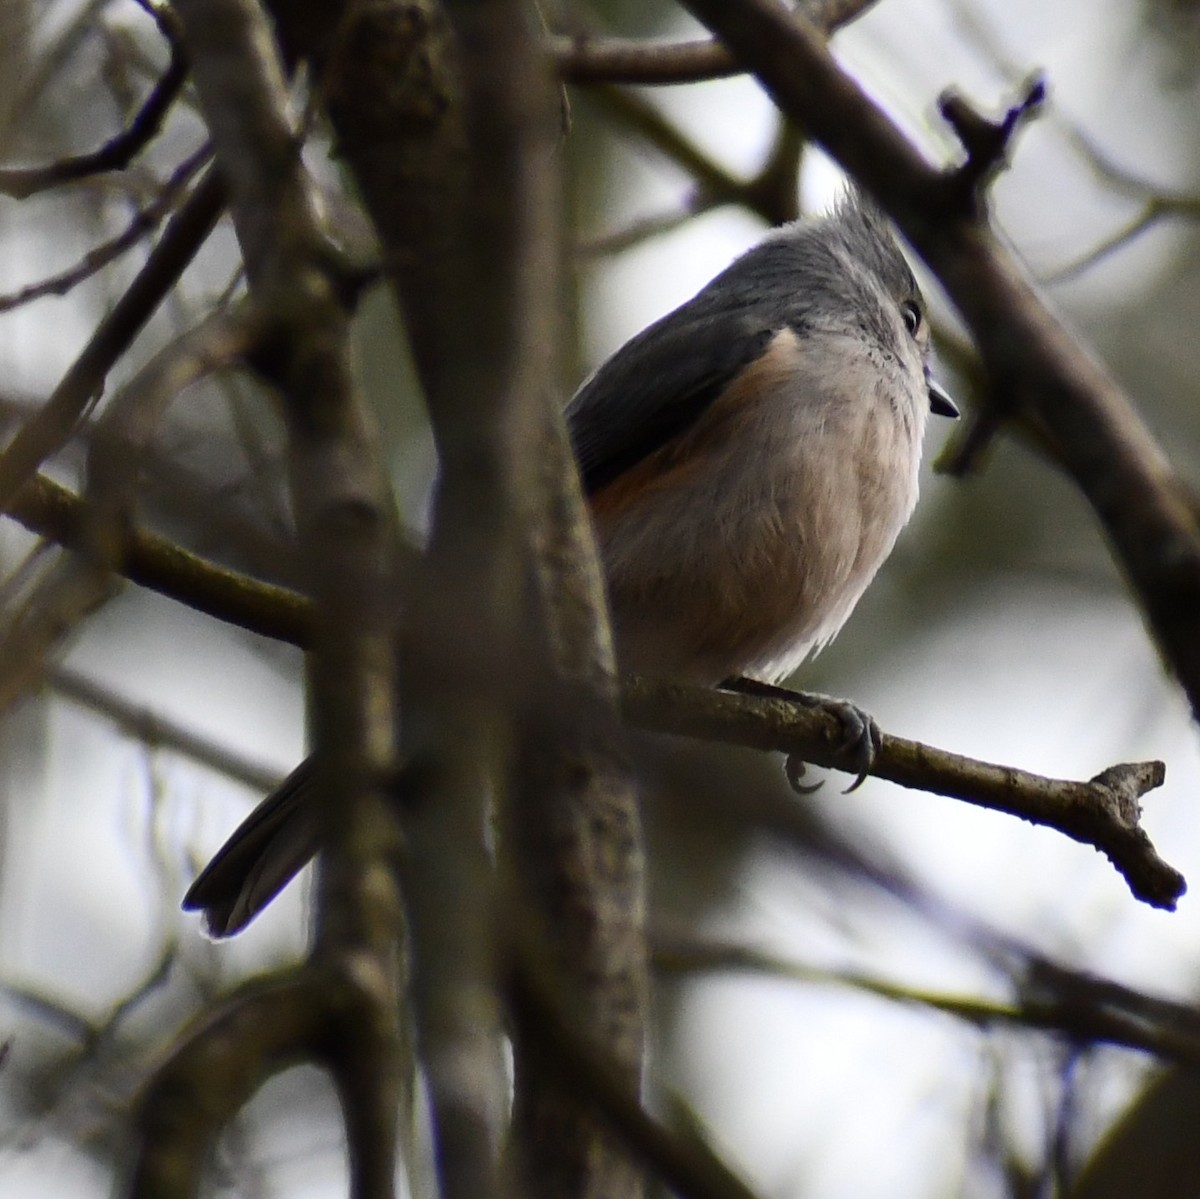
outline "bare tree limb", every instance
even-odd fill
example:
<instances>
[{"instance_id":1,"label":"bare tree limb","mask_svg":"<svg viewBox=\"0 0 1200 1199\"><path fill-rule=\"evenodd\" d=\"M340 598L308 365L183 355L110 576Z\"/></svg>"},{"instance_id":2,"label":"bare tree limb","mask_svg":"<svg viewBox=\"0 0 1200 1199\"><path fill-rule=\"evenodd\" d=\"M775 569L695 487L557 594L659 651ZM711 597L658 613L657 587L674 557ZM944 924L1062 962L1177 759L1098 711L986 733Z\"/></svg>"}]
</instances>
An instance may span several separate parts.
<instances>
[{"instance_id":1,"label":"bare tree limb","mask_svg":"<svg viewBox=\"0 0 1200 1199\"><path fill-rule=\"evenodd\" d=\"M588 90L587 101L595 105L619 127L627 129L695 180L701 195L726 203L740 199L746 185L685 134L649 100L635 90L609 85L601 85Z\"/></svg>"},{"instance_id":2,"label":"bare tree limb","mask_svg":"<svg viewBox=\"0 0 1200 1199\"><path fill-rule=\"evenodd\" d=\"M944 172L930 166L830 55L816 29L765 0L685 0L763 82L778 104L877 197L942 281L975 337L992 385L992 404L1001 417L1030 421L1061 467L1074 479L1097 514L1160 647L1200 717L1200 535L1196 515L1162 451L1104 369L1076 343L1039 300L1010 254L993 237L955 170Z\"/></svg>"},{"instance_id":3,"label":"bare tree limb","mask_svg":"<svg viewBox=\"0 0 1200 1199\"><path fill-rule=\"evenodd\" d=\"M636 40L582 34L574 36L559 36L551 39L551 47L561 76L566 82L579 84L598 83L661 85L683 84L741 74L745 71L720 43L713 40L657 44Z\"/></svg>"},{"instance_id":4,"label":"bare tree limb","mask_svg":"<svg viewBox=\"0 0 1200 1199\"><path fill-rule=\"evenodd\" d=\"M1169 216L1179 215L1179 210L1159 202L1156 197L1145 201L1137 213L1086 251L1069 261L1040 276L1040 280L1045 284L1057 284L1076 279L1118 251L1125 248L1160 221Z\"/></svg>"},{"instance_id":5,"label":"bare tree limb","mask_svg":"<svg viewBox=\"0 0 1200 1199\"><path fill-rule=\"evenodd\" d=\"M696 154L708 165L700 169L713 171L722 182L715 187L704 182L701 170L691 170L701 182L675 209L633 221L624 228L575 242L574 253L581 258L597 257L620 252L662 233L669 233L695 217L726 204L739 204L771 224L783 224L799 217L799 174L805 143L804 136L791 121L781 120L766 161L752 179L737 180L695 146L659 114L654 112L653 122L662 128L665 143L657 147L687 170L691 169L687 157ZM682 157L673 153L673 143L678 140Z\"/></svg>"},{"instance_id":6,"label":"bare tree limb","mask_svg":"<svg viewBox=\"0 0 1200 1199\"><path fill-rule=\"evenodd\" d=\"M994 1000L927 990L852 971L812 967L745 945L671 934L653 936L653 961L655 969L671 975L750 973L800 983L848 987L887 1000L940 1012L982 1029L1001 1027L1057 1032L1080 1044L1111 1044L1150 1053L1159 1058L1193 1066L1200 1065L1200 1030L1195 1007L1138 993L1096 977L1054 968L1044 961L1031 961L1026 976L1016 980L1017 994L1010 1000Z\"/></svg>"},{"instance_id":7,"label":"bare tree limb","mask_svg":"<svg viewBox=\"0 0 1200 1199\"><path fill-rule=\"evenodd\" d=\"M631 89L602 85L589 91L587 98L696 180L697 190L692 206L695 211L705 210L720 204L740 204L773 226L794 220L798 214L798 181L799 163L804 141L786 121L780 121L781 129L761 169L749 179L738 178L688 137L653 104Z\"/></svg>"},{"instance_id":8,"label":"bare tree limb","mask_svg":"<svg viewBox=\"0 0 1200 1199\"><path fill-rule=\"evenodd\" d=\"M509 1001L514 1021L535 1030L547 1072L558 1076L560 1086L570 1089L612 1132L635 1160L639 1160L672 1191L685 1199L756 1199L755 1193L701 1140L685 1142L645 1111L638 1090L606 1054L605 1047L566 1014L554 987L546 982L544 964L528 951L515 965L509 987Z\"/></svg>"},{"instance_id":9,"label":"bare tree limb","mask_svg":"<svg viewBox=\"0 0 1200 1199\"><path fill-rule=\"evenodd\" d=\"M904 786L942 794L1052 827L1107 854L1137 896L1156 906L1171 907L1184 891L1181 877L1158 858L1138 824L1137 798L1162 783L1160 762L1111 767L1088 783L1050 779L1011 767L992 765L886 734L871 773ZM841 769L841 727L810 707L641 679L626 681L621 702L627 719L638 727L799 755L813 763ZM310 644L311 604L293 592L252 579L189 554L164 539L136 531L128 534L125 571L132 580L241 628L303 647ZM32 530L69 546L75 542L81 501L57 485L40 479L15 512Z\"/></svg>"},{"instance_id":10,"label":"bare tree limb","mask_svg":"<svg viewBox=\"0 0 1200 1199\"><path fill-rule=\"evenodd\" d=\"M1109 188L1142 201L1137 212L1093 247L1073 260L1056 268L1042 278L1045 283L1059 283L1077 277L1114 253L1129 245L1143 233L1167 218L1180 218L1194 221L1200 218L1200 196L1168 189L1131 173L1109 158L1082 130L1068 123L1065 131L1071 144L1099 181Z\"/></svg>"},{"instance_id":11,"label":"bare tree limb","mask_svg":"<svg viewBox=\"0 0 1200 1199\"><path fill-rule=\"evenodd\" d=\"M543 605L544 628L533 643L546 642L557 683L543 690L527 721L507 829L511 889L518 897L509 919L547 963L546 977L578 1032L600 1044L615 1075L635 1094L641 1083L648 1008L644 931L644 869L640 815L629 769L618 753L614 666L600 568L562 417L549 410L539 445L541 510L533 524L533 563ZM546 1068L542 1030L517 1008L513 1033L517 1084L514 1107L514 1147L524 1169L527 1193L552 1199L574 1195L636 1199L644 1186L635 1162L555 1069Z\"/></svg>"},{"instance_id":12,"label":"bare tree limb","mask_svg":"<svg viewBox=\"0 0 1200 1199\"><path fill-rule=\"evenodd\" d=\"M1138 797L1163 783L1161 762L1113 766L1088 783L1050 779L1011 767L993 765L886 734L871 773L904 786L934 792L1052 827L1108 855L1138 897L1156 906L1171 907L1183 893L1184 880L1158 857L1138 824ZM639 727L797 755L816 764L842 769L840 726L809 707L638 678L626 681L621 702L627 720ZM126 549L126 573L136 582L237 626L303 647L309 644L312 615L309 602L286 589L261 583L186 553L164 539L132 531ZM33 530L70 546L75 539L81 501L57 485L40 479L15 513Z\"/></svg>"},{"instance_id":13,"label":"bare tree limb","mask_svg":"<svg viewBox=\"0 0 1200 1199\"><path fill-rule=\"evenodd\" d=\"M116 555L116 569L131 581L224 622L258 634L308 649L312 644L312 602L292 590L261 581L195 555L163 537L135 528L124 528ZM68 489L39 474L18 495L8 513L30 531L71 549L82 549L85 537L86 503Z\"/></svg>"},{"instance_id":14,"label":"bare tree limb","mask_svg":"<svg viewBox=\"0 0 1200 1199\"><path fill-rule=\"evenodd\" d=\"M1055 123L1085 164L1105 187L1141 201L1140 211L1090 249L1070 261L1038 277L1043 284L1054 284L1075 278L1137 238L1143 232L1167 217L1200 218L1200 197L1179 192L1135 175L1117 163L1074 121L1058 112L1054 113ZM1002 51L1000 38L979 9L955 0L953 7L957 23L977 49L1002 73L1013 79L1021 77L1022 69Z\"/></svg>"},{"instance_id":15,"label":"bare tree limb","mask_svg":"<svg viewBox=\"0 0 1200 1199\"><path fill-rule=\"evenodd\" d=\"M428 744L442 784L421 808L462 807L485 787L495 731L511 736L514 686L520 695L530 666L517 662L498 693L489 672L455 678L475 657L482 666L504 661L513 637L527 631L499 624L526 602L525 522L541 464L533 446L544 446L542 407L553 393L553 307L557 299L552 267L557 247L546 226L558 196L546 196L554 149L546 70L527 43L524 15L515 8L493 17L462 7L462 54L472 65L462 69L431 6L378 1L358 7L342 27L321 27L311 12L281 0L274 5L289 46L313 58L344 157L354 173L384 247L386 268L400 299L429 406L441 467L433 550L437 563L436 612L418 611L406 670L417 680L423 717L408 724L452 732L452 745ZM413 852L415 869L442 874L420 888L410 874L413 899L446 890L447 858ZM462 982L479 956L469 943L442 938L441 959L424 956L425 968L443 959L447 986L455 978L446 955L459 947L458 980ZM606 1157L578 1155L575 1136L554 1146L561 1162L571 1157L595 1178L604 1178ZM599 954L605 935L578 946L558 927L563 952ZM448 895L441 914L457 930L462 920ZM613 903L601 926L617 928L620 903ZM598 976L589 1002L609 1004ZM465 1131L470 1121L456 1119L449 1093L444 1114ZM443 1173L443 1186L462 1186L462 1177ZM463 210L469 188L476 217ZM581 813L585 794L571 797ZM505 562L510 544L520 556ZM571 652L591 654L581 641ZM604 856L603 837L592 848ZM566 472L564 454L553 459Z\"/></svg>"},{"instance_id":16,"label":"bare tree limb","mask_svg":"<svg viewBox=\"0 0 1200 1199\"><path fill-rule=\"evenodd\" d=\"M581 238L574 243L573 252L578 259L591 259L615 255L660 235L674 231L694 218L719 206L719 202L695 191L679 206L668 210L634 219L623 227Z\"/></svg>"},{"instance_id":17,"label":"bare tree limb","mask_svg":"<svg viewBox=\"0 0 1200 1199\"><path fill-rule=\"evenodd\" d=\"M977 761L885 734L870 774L899 784L945 795L1042 824L1103 852L1125 879L1136 897L1152 905L1172 909L1186 887L1182 876L1159 857L1139 824L1141 795L1163 784L1166 769L1160 761L1112 766L1088 782L1049 779L1013 768ZM853 765L845 760L844 730L831 715L782 700L760 699L646 679L628 680L621 702L628 721L643 728L795 754L812 763L853 772Z\"/></svg>"},{"instance_id":18,"label":"bare tree limb","mask_svg":"<svg viewBox=\"0 0 1200 1199\"><path fill-rule=\"evenodd\" d=\"M944 120L954 129L966 156L955 172L955 179L963 192L982 198L983 191L1008 164L1007 154L1019 130L1042 110L1046 100L1047 90L1044 78L1036 72L1024 84L1021 98L1005 112L999 120L992 120L981 114L955 89L948 89L939 99L938 108Z\"/></svg>"},{"instance_id":19,"label":"bare tree limb","mask_svg":"<svg viewBox=\"0 0 1200 1199\"><path fill-rule=\"evenodd\" d=\"M487 800L504 778L512 741L514 651L525 582L519 535L520 470L540 395L514 386L509 297L496 273L507 251L505 162L500 179L471 174L474 156L488 152L469 126L472 101L446 14L433 0L369 0L345 10L274 0L273 9L287 52L309 60L319 95L328 109L343 161L352 172L383 247L385 270L404 317L439 453L439 489L428 561L407 580L399 665L406 707L401 739L408 763L402 804L406 851L402 881L411 927L415 1018L418 1049L429 1087L439 1181L446 1197L494 1194L507 1097L494 970L495 879L485 848Z\"/></svg>"},{"instance_id":20,"label":"bare tree limb","mask_svg":"<svg viewBox=\"0 0 1200 1199\"><path fill-rule=\"evenodd\" d=\"M658 44L624 39L584 35L573 37L556 37L551 40L550 46L561 77L570 83L593 83L600 82L651 85L685 84L742 74L746 69L716 40ZM815 26L831 33L849 23L873 6L878 0L802 0L797 6Z\"/></svg>"},{"instance_id":21,"label":"bare tree limb","mask_svg":"<svg viewBox=\"0 0 1200 1199\"><path fill-rule=\"evenodd\" d=\"M199 1193L199 1181L218 1133L269 1077L307 1058L320 1060L330 1053L330 1007L334 988L323 992L321 973L306 969L279 975L265 983L259 981L231 995L201 1017L155 1073L141 1094L136 1116L137 1144L126 1189L130 1195L150 1199L179 1199Z\"/></svg>"},{"instance_id":22,"label":"bare tree limb","mask_svg":"<svg viewBox=\"0 0 1200 1199\"><path fill-rule=\"evenodd\" d=\"M254 0L182 0L177 4L195 80L220 169L229 187L230 205L248 274L252 302L273 331L273 344L255 362L281 390L288 422L290 472L300 547L315 602L312 696L325 853L319 873L315 963L320 965L332 1010L341 1014L336 1050L325 1057L343 1101L353 1191L364 1199L385 1199L393 1194L397 1113L403 1086L403 1043L397 997L400 914L391 865L395 835L380 784L395 768L392 630L394 515L377 457L376 435L351 375L348 344L347 275L319 221L319 202L301 158L282 69L265 16Z\"/></svg>"}]
</instances>

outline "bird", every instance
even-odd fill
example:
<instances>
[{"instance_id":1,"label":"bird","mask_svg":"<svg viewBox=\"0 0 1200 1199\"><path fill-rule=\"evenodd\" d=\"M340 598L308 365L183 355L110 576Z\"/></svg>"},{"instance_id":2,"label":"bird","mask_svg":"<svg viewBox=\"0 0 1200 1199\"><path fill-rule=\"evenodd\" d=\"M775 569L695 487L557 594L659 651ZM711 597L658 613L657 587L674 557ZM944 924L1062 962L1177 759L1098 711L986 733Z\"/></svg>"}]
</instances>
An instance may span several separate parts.
<instances>
[{"instance_id":1,"label":"bird","mask_svg":"<svg viewBox=\"0 0 1200 1199\"><path fill-rule=\"evenodd\" d=\"M932 376L928 311L920 289L881 209L852 185L830 212L775 228L692 297L621 346L581 384L564 413L602 564L619 671L752 691L773 689L838 633L892 548L917 503L919 466L928 415L958 416L954 402ZM184 898L184 909L203 911L210 934L227 937L245 927L319 849L319 833L310 757L254 810L199 875ZM854 704L824 696L787 692L832 709L860 749L864 776L879 735L873 721Z\"/></svg>"}]
</instances>

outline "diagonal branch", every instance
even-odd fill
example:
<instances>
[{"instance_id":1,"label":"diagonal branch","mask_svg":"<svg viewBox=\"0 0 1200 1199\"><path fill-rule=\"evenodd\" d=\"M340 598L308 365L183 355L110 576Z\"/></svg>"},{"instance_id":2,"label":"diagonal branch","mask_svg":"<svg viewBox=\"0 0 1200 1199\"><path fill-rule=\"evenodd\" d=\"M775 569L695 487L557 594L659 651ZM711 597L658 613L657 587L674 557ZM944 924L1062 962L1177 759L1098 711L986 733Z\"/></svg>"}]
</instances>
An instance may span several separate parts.
<instances>
[{"instance_id":1,"label":"diagonal branch","mask_svg":"<svg viewBox=\"0 0 1200 1199\"><path fill-rule=\"evenodd\" d=\"M173 11L165 6L145 4L170 47L170 62L129 126L94 152L62 159L43 167L0 168L0 194L22 199L72 181L109 171L124 170L160 131L167 114L182 90L187 74L187 64L179 36L178 21Z\"/></svg>"},{"instance_id":2,"label":"diagonal branch","mask_svg":"<svg viewBox=\"0 0 1200 1199\"><path fill-rule=\"evenodd\" d=\"M113 366L130 345L179 278L215 226L225 206L225 187L220 175L211 169L200 181L171 221L129 288L103 320L43 406L24 423L0 455L0 510L7 511L15 496L49 458L67 442L90 405L98 399Z\"/></svg>"},{"instance_id":3,"label":"diagonal branch","mask_svg":"<svg viewBox=\"0 0 1200 1199\"><path fill-rule=\"evenodd\" d=\"M677 85L727 77L745 72L746 68L718 41L705 40L671 43L656 43L584 34L551 38L550 48L561 77L569 83L594 83L601 82L646 85ZM796 7L816 26L830 33L848 24L873 6L878 0L802 0Z\"/></svg>"},{"instance_id":4,"label":"diagonal branch","mask_svg":"<svg viewBox=\"0 0 1200 1199\"><path fill-rule=\"evenodd\" d=\"M132 737L151 748L164 748L188 758L249 788L266 792L277 786L282 779L279 773L243 755L217 744L184 725L168 718L150 708L129 701L107 686L64 666L53 666L47 672L46 683L53 693L108 719L126 736Z\"/></svg>"},{"instance_id":5,"label":"diagonal branch","mask_svg":"<svg viewBox=\"0 0 1200 1199\"><path fill-rule=\"evenodd\" d=\"M1200 1031L1193 1006L1139 993L1097 977L1066 970L1027 956L1024 976L1014 980L1016 998L1000 1000L928 990L849 970L833 970L792 961L747 945L680 934L654 936L653 960L655 969L676 977L742 972L805 984L845 986L888 1001L928 1008L982 1029L1010 1027L1059 1033L1078 1043L1109 1044L1134 1049L1189 1066L1200 1066Z\"/></svg>"},{"instance_id":6,"label":"diagonal branch","mask_svg":"<svg viewBox=\"0 0 1200 1199\"><path fill-rule=\"evenodd\" d=\"M312 604L307 598L286 588L266 583L193 554L160 535L135 528L125 528L116 558L118 571L131 581L224 622L272 639L306 648L312 645ZM85 540L86 504L79 496L45 476L36 475L17 496L8 513L32 533L72 549L82 549Z\"/></svg>"},{"instance_id":7,"label":"diagonal branch","mask_svg":"<svg viewBox=\"0 0 1200 1199\"><path fill-rule=\"evenodd\" d=\"M180 197L198 170L208 159L210 152L206 145L185 159L158 188L150 202L136 212L124 229L113 237L92 248L73 266L11 292L0 296L0 313L51 295L64 295L134 246L158 226L165 217L176 207Z\"/></svg>"}]
</instances>

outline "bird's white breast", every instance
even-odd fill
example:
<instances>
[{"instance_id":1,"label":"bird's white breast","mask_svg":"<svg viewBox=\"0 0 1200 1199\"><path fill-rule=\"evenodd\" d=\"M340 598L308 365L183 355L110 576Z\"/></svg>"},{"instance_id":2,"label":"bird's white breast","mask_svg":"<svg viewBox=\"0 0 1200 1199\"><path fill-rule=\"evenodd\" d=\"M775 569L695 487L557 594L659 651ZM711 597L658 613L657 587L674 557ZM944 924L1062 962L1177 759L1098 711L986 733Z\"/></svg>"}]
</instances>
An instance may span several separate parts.
<instances>
[{"instance_id":1,"label":"bird's white breast","mask_svg":"<svg viewBox=\"0 0 1200 1199\"><path fill-rule=\"evenodd\" d=\"M645 476L620 504L596 503L596 523L608 582L619 655L624 669L684 677L709 684L738 673L773 680L784 677L836 634L896 541L917 500L919 456L928 403L920 360L902 361L844 333L801 336L789 329L778 334L764 354L681 439L637 467Z\"/></svg>"}]
</instances>

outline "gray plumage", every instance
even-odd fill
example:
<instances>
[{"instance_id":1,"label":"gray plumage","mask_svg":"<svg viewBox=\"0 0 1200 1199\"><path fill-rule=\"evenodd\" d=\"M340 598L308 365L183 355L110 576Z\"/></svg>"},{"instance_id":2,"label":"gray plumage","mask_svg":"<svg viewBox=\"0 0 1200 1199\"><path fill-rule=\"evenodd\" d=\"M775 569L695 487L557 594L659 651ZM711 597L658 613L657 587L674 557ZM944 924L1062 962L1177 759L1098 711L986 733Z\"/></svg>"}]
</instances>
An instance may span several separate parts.
<instances>
[{"instance_id":1,"label":"gray plumage","mask_svg":"<svg viewBox=\"0 0 1200 1199\"><path fill-rule=\"evenodd\" d=\"M943 403L928 378L928 336L920 290L880 213L853 193L830 216L783 227L740 258L692 299L623 346L584 383L568 409L569 426L593 508L622 668L714 684L732 675L780 680L837 633L887 554L915 506L922 437L931 402Z\"/></svg>"},{"instance_id":2,"label":"gray plumage","mask_svg":"<svg viewBox=\"0 0 1200 1199\"><path fill-rule=\"evenodd\" d=\"M782 227L736 261L689 301L625 344L582 385L566 411L571 438L594 518L621 668L715 684L733 675L777 681L837 633L890 550L916 504L921 443L928 411L954 414L953 405L928 377L928 329L917 284L879 211L854 192L830 216ZM272 899L318 848L310 765L306 762L243 823L188 891L184 907L204 910L214 935L235 933Z\"/></svg>"}]
</instances>

